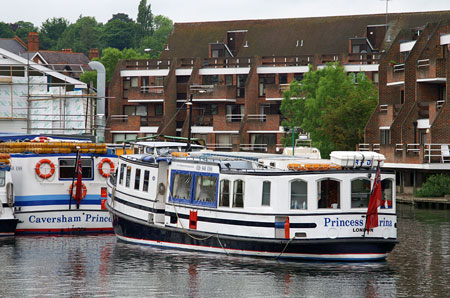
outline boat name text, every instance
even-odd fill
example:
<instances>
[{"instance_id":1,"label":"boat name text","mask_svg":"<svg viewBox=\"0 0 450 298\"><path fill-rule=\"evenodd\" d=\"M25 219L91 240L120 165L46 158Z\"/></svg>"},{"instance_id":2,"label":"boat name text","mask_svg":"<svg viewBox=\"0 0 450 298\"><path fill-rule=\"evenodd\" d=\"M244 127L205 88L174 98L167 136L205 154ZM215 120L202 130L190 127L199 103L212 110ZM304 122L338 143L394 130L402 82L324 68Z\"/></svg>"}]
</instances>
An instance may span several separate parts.
<instances>
[{"instance_id":1,"label":"boat name text","mask_svg":"<svg viewBox=\"0 0 450 298\"><path fill-rule=\"evenodd\" d=\"M111 218L108 216L103 216L98 214L94 215L90 214L86 214L82 217L83 216L67 216L63 215L54 217L40 217L33 215L29 216L29 219L28 219L30 223L38 223L36 224L45 223L60 223L85 222L111 222Z\"/></svg>"}]
</instances>

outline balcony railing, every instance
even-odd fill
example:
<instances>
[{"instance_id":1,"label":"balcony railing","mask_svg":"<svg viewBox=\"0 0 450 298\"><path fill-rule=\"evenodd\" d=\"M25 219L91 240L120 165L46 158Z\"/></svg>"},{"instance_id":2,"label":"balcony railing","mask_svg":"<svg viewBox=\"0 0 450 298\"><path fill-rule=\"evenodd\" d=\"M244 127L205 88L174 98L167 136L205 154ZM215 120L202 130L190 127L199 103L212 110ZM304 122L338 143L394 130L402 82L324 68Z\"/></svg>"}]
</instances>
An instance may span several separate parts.
<instances>
[{"instance_id":1,"label":"balcony railing","mask_svg":"<svg viewBox=\"0 0 450 298\"><path fill-rule=\"evenodd\" d=\"M141 86L141 93L158 94L162 95L163 93L164 95L164 86Z\"/></svg>"},{"instance_id":2,"label":"balcony railing","mask_svg":"<svg viewBox=\"0 0 450 298\"><path fill-rule=\"evenodd\" d=\"M240 144L240 150L245 151L260 151L267 152L267 149L268 145L266 144Z\"/></svg>"},{"instance_id":3,"label":"balcony railing","mask_svg":"<svg viewBox=\"0 0 450 298\"><path fill-rule=\"evenodd\" d=\"M229 122L239 122L243 121L244 115L245 114L227 114L226 117L226 121Z\"/></svg>"},{"instance_id":4,"label":"balcony railing","mask_svg":"<svg viewBox=\"0 0 450 298\"><path fill-rule=\"evenodd\" d=\"M310 64L313 64L314 60L314 56L312 55L300 55L298 56L266 56L262 57L262 65L265 66L281 67L294 66L306 66Z\"/></svg>"},{"instance_id":5,"label":"balcony railing","mask_svg":"<svg viewBox=\"0 0 450 298\"><path fill-rule=\"evenodd\" d=\"M265 114L249 114L247 117L248 120L251 121L256 121L265 122L267 119L267 115Z\"/></svg>"},{"instance_id":6,"label":"balcony railing","mask_svg":"<svg viewBox=\"0 0 450 298\"><path fill-rule=\"evenodd\" d=\"M401 72L405 70L405 64L403 63L401 64L397 64L393 66L393 71L396 72Z\"/></svg>"},{"instance_id":7,"label":"balcony railing","mask_svg":"<svg viewBox=\"0 0 450 298\"><path fill-rule=\"evenodd\" d=\"M125 63L125 68L128 69L136 69L134 70L143 69L168 69L170 66L170 60L155 60L144 59L140 60L126 60Z\"/></svg>"},{"instance_id":8,"label":"balcony railing","mask_svg":"<svg viewBox=\"0 0 450 298\"><path fill-rule=\"evenodd\" d=\"M378 64L380 59L381 54L375 53L350 53L348 56L348 62L351 64Z\"/></svg>"},{"instance_id":9,"label":"balcony railing","mask_svg":"<svg viewBox=\"0 0 450 298\"><path fill-rule=\"evenodd\" d=\"M214 150L219 150L217 151L224 150L232 150L232 144L206 144L207 149Z\"/></svg>"},{"instance_id":10,"label":"balcony railing","mask_svg":"<svg viewBox=\"0 0 450 298\"><path fill-rule=\"evenodd\" d=\"M205 58L203 61L203 67L212 68L231 68L248 67L250 66L252 62L251 58L242 57L238 58L226 57L228 58Z\"/></svg>"}]
</instances>

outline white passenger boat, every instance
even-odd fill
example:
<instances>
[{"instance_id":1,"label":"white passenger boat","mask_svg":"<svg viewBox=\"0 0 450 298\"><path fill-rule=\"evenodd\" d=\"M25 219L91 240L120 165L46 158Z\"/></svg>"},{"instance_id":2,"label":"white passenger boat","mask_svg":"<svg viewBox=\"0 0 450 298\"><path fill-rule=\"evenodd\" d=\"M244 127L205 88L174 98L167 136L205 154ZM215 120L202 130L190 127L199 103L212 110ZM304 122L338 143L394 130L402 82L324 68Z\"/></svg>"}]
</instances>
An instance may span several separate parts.
<instances>
[{"instance_id":1,"label":"white passenger boat","mask_svg":"<svg viewBox=\"0 0 450 298\"><path fill-rule=\"evenodd\" d=\"M18 220L14 214L14 202L13 185L11 177L10 168L10 158L9 154L0 154L0 237L9 237L14 236Z\"/></svg>"},{"instance_id":2,"label":"white passenger boat","mask_svg":"<svg viewBox=\"0 0 450 298\"><path fill-rule=\"evenodd\" d=\"M142 154L120 156L117 175L108 179L108 196L107 205L113 220L114 231L118 238L124 241L161 247L227 254L303 260L371 261L385 259L397 242L395 195L395 173L385 171L378 172L374 166L381 165L385 156L372 152L333 152L330 160L317 160L279 155L193 152L189 153L173 153L167 157ZM375 206L375 225L366 226L371 187L375 180L382 197L381 207Z\"/></svg>"},{"instance_id":3,"label":"white passenger boat","mask_svg":"<svg viewBox=\"0 0 450 298\"><path fill-rule=\"evenodd\" d=\"M57 233L112 232L111 218L105 207L106 195L106 180L116 166L117 156L106 148L106 144L98 144L86 142L67 141L44 138L39 138L33 142L14 142L0 143L0 152L9 152L11 156L11 172L14 183L15 203L15 214L19 220L16 233ZM78 176L75 172L76 159L79 155L82 173Z\"/></svg>"}]
</instances>

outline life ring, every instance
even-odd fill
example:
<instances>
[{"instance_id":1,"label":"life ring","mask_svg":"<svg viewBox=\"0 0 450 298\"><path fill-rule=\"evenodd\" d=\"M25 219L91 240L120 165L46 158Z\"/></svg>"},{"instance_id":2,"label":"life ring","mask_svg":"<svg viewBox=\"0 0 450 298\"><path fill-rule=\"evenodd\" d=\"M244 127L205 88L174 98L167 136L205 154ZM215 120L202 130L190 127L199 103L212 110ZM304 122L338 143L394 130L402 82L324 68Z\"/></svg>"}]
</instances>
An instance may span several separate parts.
<instances>
[{"instance_id":1,"label":"life ring","mask_svg":"<svg viewBox=\"0 0 450 298\"><path fill-rule=\"evenodd\" d=\"M114 172L115 167L113 162L108 158L103 158L98 165L98 169L100 174L101 175L106 178L108 178L111 174L111 172ZM103 169L103 165L104 163L108 163L110 167L110 168L109 172L105 172Z\"/></svg>"},{"instance_id":2,"label":"life ring","mask_svg":"<svg viewBox=\"0 0 450 298\"><path fill-rule=\"evenodd\" d=\"M69 194L72 194L72 198L75 199L76 199L76 192L72 192L72 191L74 185L76 189L77 181L74 182L74 183L70 185L69 190ZM87 192L87 188L85 184L82 181L82 192L81 199L82 199L86 196Z\"/></svg>"},{"instance_id":3,"label":"life ring","mask_svg":"<svg viewBox=\"0 0 450 298\"><path fill-rule=\"evenodd\" d=\"M36 164L35 169L35 171L38 176L43 179L47 179L51 177L55 172L55 166L50 159L42 159ZM40 166L44 164L49 164L50 168L50 172L45 174L41 172Z\"/></svg>"}]
</instances>

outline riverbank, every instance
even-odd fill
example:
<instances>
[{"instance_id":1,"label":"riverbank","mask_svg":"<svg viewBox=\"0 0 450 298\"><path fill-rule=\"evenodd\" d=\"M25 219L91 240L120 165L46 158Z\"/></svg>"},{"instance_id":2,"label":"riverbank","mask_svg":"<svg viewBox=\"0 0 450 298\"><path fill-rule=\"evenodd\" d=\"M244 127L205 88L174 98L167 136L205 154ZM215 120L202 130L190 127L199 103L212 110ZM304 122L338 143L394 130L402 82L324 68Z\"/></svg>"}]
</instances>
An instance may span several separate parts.
<instances>
[{"instance_id":1,"label":"riverbank","mask_svg":"<svg viewBox=\"0 0 450 298\"><path fill-rule=\"evenodd\" d=\"M435 198L415 197L411 194L397 194L397 203L404 204L414 205L416 207L420 208L439 209L443 209L450 210L450 196L440 197Z\"/></svg>"}]
</instances>

